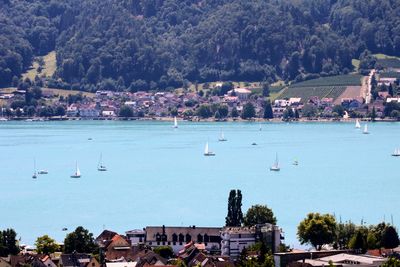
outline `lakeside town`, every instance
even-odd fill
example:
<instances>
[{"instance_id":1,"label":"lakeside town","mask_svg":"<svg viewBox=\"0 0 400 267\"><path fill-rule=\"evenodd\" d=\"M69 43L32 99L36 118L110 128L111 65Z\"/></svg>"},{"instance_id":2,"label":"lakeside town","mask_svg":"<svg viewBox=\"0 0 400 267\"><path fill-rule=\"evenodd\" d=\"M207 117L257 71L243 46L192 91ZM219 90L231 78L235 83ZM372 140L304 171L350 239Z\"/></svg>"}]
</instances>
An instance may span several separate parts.
<instances>
[{"instance_id":1,"label":"lakeside town","mask_svg":"<svg viewBox=\"0 0 400 267\"><path fill-rule=\"evenodd\" d=\"M272 211L267 205L252 205L244 215L241 209L242 194L240 190L230 190L226 225L222 227L188 226L147 226L141 229L128 230L123 233L105 229L96 237L81 225L66 235L63 243L59 243L47 235L38 237L34 246L23 245L18 241L16 232L12 229L0 230L0 266L5 267L135 267L166 266L193 267L197 266L212 267L238 266L271 267L314 267L333 266L344 267L354 265L368 267L386 267L397 266L400 262L400 244L398 234L392 222L366 226L363 221L358 225L351 222L336 221L335 216L328 214L310 213L298 224L297 235L301 244L311 246L307 249L296 249L285 245L284 230L280 228ZM67 233L67 228L61 229Z\"/></svg>"},{"instance_id":2,"label":"lakeside town","mask_svg":"<svg viewBox=\"0 0 400 267\"><path fill-rule=\"evenodd\" d=\"M140 86L121 91L113 85L108 86L113 89L108 91L107 86L103 86L94 93L83 92L48 88L49 84L54 86L54 81L44 78L37 77L32 81L27 78L15 81L15 88L0 89L0 104L2 108L1 120L69 120L83 119L100 120L133 119L161 120L170 119L176 117L186 120L196 121L203 120L269 120L273 121L348 120L356 118L375 121L382 120L396 121L400 119L400 98L399 94L400 60L394 59L386 59L391 63L369 71L368 75L351 74L313 79L287 85L283 84L270 84L266 82L250 83L218 82L192 85L185 88L162 91L153 90L149 91L140 91Z\"/></svg>"}]
</instances>

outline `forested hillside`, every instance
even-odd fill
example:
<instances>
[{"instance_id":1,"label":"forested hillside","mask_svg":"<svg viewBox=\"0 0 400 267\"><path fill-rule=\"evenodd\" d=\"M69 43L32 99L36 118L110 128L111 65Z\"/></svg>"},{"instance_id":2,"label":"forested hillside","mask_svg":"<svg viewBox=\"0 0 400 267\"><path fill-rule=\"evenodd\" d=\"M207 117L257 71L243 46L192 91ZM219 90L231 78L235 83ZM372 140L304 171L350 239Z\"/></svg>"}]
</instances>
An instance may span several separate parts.
<instances>
[{"instance_id":1,"label":"forested hillside","mask_svg":"<svg viewBox=\"0 0 400 267\"><path fill-rule=\"evenodd\" d=\"M31 63L34 57L56 49L58 69L53 80L60 78L65 82L62 86L72 86L77 89L93 91L101 87L118 90L133 88L146 90L155 88L180 87L190 81L241 80L252 81L267 80L271 82L279 78L287 80L301 80L312 77L340 74L352 70L351 58L358 58L365 50L400 56L400 0L81 0L0 0L0 85L10 85Z\"/></svg>"}]
</instances>

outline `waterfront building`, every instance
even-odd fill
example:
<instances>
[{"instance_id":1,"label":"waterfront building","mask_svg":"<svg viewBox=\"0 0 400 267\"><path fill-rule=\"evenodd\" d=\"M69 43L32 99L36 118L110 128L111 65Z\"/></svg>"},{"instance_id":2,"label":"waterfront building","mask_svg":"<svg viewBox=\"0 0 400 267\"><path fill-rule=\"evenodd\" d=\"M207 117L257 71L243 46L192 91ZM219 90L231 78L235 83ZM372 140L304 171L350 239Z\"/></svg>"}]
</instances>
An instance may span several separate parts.
<instances>
[{"instance_id":1,"label":"waterfront building","mask_svg":"<svg viewBox=\"0 0 400 267\"><path fill-rule=\"evenodd\" d=\"M248 248L258 242L262 241L273 252L279 251L279 247L283 238L282 231L278 226L270 224L262 224L254 226L250 227L224 227L221 231L221 254L229 257L233 260L237 259L244 248Z\"/></svg>"},{"instance_id":2,"label":"waterfront building","mask_svg":"<svg viewBox=\"0 0 400 267\"><path fill-rule=\"evenodd\" d=\"M184 248L184 246L192 241L200 244L204 244L206 251L219 251L221 244L221 239L220 234L221 228L215 227L198 227L194 226L184 227L153 226L148 226L145 230L146 234L146 245L147 245L153 248L159 246L164 246L166 245L172 247L175 254L179 254L177 253Z\"/></svg>"}]
</instances>

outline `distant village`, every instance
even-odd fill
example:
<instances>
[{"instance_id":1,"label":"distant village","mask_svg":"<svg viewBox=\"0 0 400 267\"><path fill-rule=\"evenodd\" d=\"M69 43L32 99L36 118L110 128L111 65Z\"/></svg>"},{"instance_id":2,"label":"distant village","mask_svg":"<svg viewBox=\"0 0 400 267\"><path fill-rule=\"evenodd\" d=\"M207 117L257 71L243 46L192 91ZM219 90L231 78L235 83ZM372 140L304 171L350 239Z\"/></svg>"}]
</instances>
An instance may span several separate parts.
<instances>
[{"instance_id":1,"label":"distant village","mask_svg":"<svg viewBox=\"0 0 400 267\"><path fill-rule=\"evenodd\" d=\"M312 120L316 119L335 120L344 120L352 118L360 118L376 120L389 119L396 120L400 119L400 103L399 88L400 69L394 68L388 68L377 70L371 70L368 76L360 76L362 81L357 85L348 86L336 96L328 97L336 89L334 84L321 87L307 86L307 90L281 86L279 91L270 92L273 87L260 83L248 83L216 82L200 88L184 89L168 91L123 91L99 90L94 93L77 92L71 93L66 90L50 89L45 87L44 81L21 81L16 88L7 90L0 89L1 119L40 120L68 120L83 119L102 120L125 119L160 119L176 117L187 120L236 120L245 119L292 120ZM330 93L323 95L317 90L324 90L327 86L332 88ZM284 94L285 90L291 94Z\"/></svg>"}]
</instances>

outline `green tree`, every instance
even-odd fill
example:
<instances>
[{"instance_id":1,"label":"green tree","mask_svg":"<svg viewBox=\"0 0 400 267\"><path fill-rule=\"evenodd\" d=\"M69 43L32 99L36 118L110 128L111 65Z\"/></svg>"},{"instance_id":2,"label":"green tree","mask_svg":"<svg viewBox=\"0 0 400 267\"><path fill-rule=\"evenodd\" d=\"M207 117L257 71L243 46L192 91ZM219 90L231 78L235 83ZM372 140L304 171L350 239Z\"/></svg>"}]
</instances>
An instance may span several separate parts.
<instances>
[{"instance_id":1,"label":"green tree","mask_svg":"<svg viewBox=\"0 0 400 267\"><path fill-rule=\"evenodd\" d=\"M310 104L306 104L306 106L305 104L302 110L302 114L304 117L308 117L308 118L316 116L317 112L317 110L315 106Z\"/></svg>"},{"instance_id":2,"label":"green tree","mask_svg":"<svg viewBox=\"0 0 400 267\"><path fill-rule=\"evenodd\" d=\"M394 257L390 257L386 262L382 264L382 267L400 267L400 260Z\"/></svg>"},{"instance_id":3,"label":"green tree","mask_svg":"<svg viewBox=\"0 0 400 267\"><path fill-rule=\"evenodd\" d=\"M204 105L200 105L196 111L197 116L201 117L202 118L208 118L212 115L211 110L209 105L203 104Z\"/></svg>"},{"instance_id":4,"label":"green tree","mask_svg":"<svg viewBox=\"0 0 400 267\"><path fill-rule=\"evenodd\" d=\"M166 259L169 259L174 257L174 254L173 249L169 246L160 246L155 248L154 247L154 252L161 256L162 257Z\"/></svg>"},{"instance_id":5,"label":"green tree","mask_svg":"<svg viewBox=\"0 0 400 267\"><path fill-rule=\"evenodd\" d=\"M256 113L255 115L255 109L253 104L249 102L245 104L243 108L242 115L241 114L242 119L249 119L255 117Z\"/></svg>"},{"instance_id":6,"label":"green tree","mask_svg":"<svg viewBox=\"0 0 400 267\"><path fill-rule=\"evenodd\" d=\"M237 118L239 115L239 113L236 107L234 107L231 112L231 117L233 118Z\"/></svg>"},{"instance_id":7,"label":"green tree","mask_svg":"<svg viewBox=\"0 0 400 267\"><path fill-rule=\"evenodd\" d=\"M354 223L350 222L345 222L347 223L341 223L337 224L336 230L335 247L339 249L347 249L349 244L350 239L353 237L356 232L356 226Z\"/></svg>"},{"instance_id":8,"label":"green tree","mask_svg":"<svg viewBox=\"0 0 400 267\"><path fill-rule=\"evenodd\" d=\"M396 248L398 245L399 247L399 238L398 234L396 230L393 226L387 226L383 232L381 242L381 246L385 247L383 248L391 249Z\"/></svg>"},{"instance_id":9,"label":"green tree","mask_svg":"<svg viewBox=\"0 0 400 267\"><path fill-rule=\"evenodd\" d=\"M131 107L126 105L123 105L120 109L119 113L119 117L125 117L123 118L133 117L133 111Z\"/></svg>"},{"instance_id":10,"label":"green tree","mask_svg":"<svg viewBox=\"0 0 400 267\"><path fill-rule=\"evenodd\" d=\"M343 117L344 113L345 115L345 111L343 107L343 106L340 105L336 105L332 108L332 112L337 113L339 117Z\"/></svg>"},{"instance_id":11,"label":"green tree","mask_svg":"<svg viewBox=\"0 0 400 267\"><path fill-rule=\"evenodd\" d=\"M362 232L363 231L358 230L352 238L350 239L349 244L349 248L360 251L360 252L365 253L367 248L367 241L364 236Z\"/></svg>"},{"instance_id":12,"label":"green tree","mask_svg":"<svg viewBox=\"0 0 400 267\"><path fill-rule=\"evenodd\" d=\"M318 250L320 250L324 244L329 244L333 242L335 237L336 227L336 223L335 219L332 215L328 214L311 213L299 224L297 234L299 240L301 244L306 244L308 243L315 247Z\"/></svg>"},{"instance_id":13,"label":"green tree","mask_svg":"<svg viewBox=\"0 0 400 267\"><path fill-rule=\"evenodd\" d=\"M268 82L263 82L262 85L262 95L265 97L269 97L270 95L270 86Z\"/></svg>"},{"instance_id":14,"label":"green tree","mask_svg":"<svg viewBox=\"0 0 400 267\"><path fill-rule=\"evenodd\" d=\"M60 247L59 246L54 239L51 238L47 235L43 235L45 236L38 237L35 243L37 253L42 254L48 254L46 255L53 253L57 251L59 251Z\"/></svg>"},{"instance_id":15,"label":"green tree","mask_svg":"<svg viewBox=\"0 0 400 267\"><path fill-rule=\"evenodd\" d=\"M265 205L252 205L248 210L244 218L244 225L247 226L253 226L257 224L262 224L269 223L275 225L277 221L275 217L274 216L272 209L269 208Z\"/></svg>"},{"instance_id":16,"label":"green tree","mask_svg":"<svg viewBox=\"0 0 400 267\"><path fill-rule=\"evenodd\" d=\"M229 195L228 202L228 212L226 218L226 226L241 226L243 221L243 215L241 207L242 207L242 195L240 190L231 190Z\"/></svg>"},{"instance_id":17,"label":"green tree","mask_svg":"<svg viewBox=\"0 0 400 267\"><path fill-rule=\"evenodd\" d=\"M75 251L79 253L95 253L98 251L98 247L94 241L93 234L91 233L86 229L81 226L80 226L75 229L75 231L68 234L67 235L64 241L64 253L71 253Z\"/></svg>"},{"instance_id":18,"label":"green tree","mask_svg":"<svg viewBox=\"0 0 400 267\"><path fill-rule=\"evenodd\" d=\"M274 117L271 103L268 99L265 104L264 113L263 118L268 119L272 119Z\"/></svg>"},{"instance_id":19,"label":"green tree","mask_svg":"<svg viewBox=\"0 0 400 267\"><path fill-rule=\"evenodd\" d=\"M16 232L12 229L7 229L0 232L0 256L2 257L6 257L10 254L13 255L17 255L20 251L17 243L16 236L17 236Z\"/></svg>"}]
</instances>

